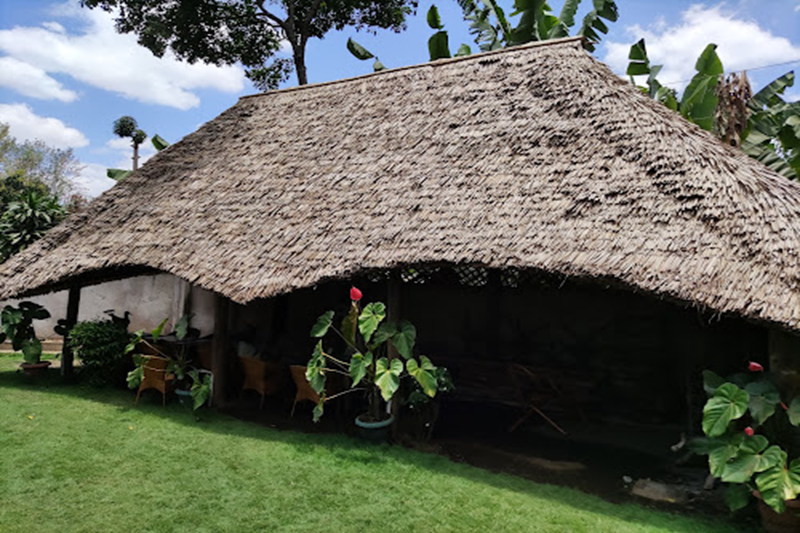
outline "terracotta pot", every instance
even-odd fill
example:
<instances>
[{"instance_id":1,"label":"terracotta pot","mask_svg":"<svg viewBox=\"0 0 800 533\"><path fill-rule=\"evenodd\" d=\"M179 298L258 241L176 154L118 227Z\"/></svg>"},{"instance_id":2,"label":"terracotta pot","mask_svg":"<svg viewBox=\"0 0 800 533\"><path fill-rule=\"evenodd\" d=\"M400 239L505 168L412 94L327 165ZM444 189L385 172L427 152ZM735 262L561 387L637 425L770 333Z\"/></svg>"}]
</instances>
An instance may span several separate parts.
<instances>
[{"instance_id":1,"label":"terracotta pot","mask_svg":"<svg viewBox=\"0 0 800 533\"><path fill-rule=\"evenodd\" d=\"M758 509L761 517L762 525L767 533L796 533L800 532L800 499L791 500L786 502L786 510L782 513L777 513L762 500L757 490L753 493L758 501Z\"/></svg>"},{"instance_id":2,"label":"terracotta pot","mask_svg":"<svg viewBox=\"0 0 800 533\"><path fill-rule=\"evenodd\" d=\"M51 361L43 361L33 364L25 363L21 363L20 367L26 375L34 376L38 376L46 373L49 366L51 365Z\"/></svg>"}]
</instances>

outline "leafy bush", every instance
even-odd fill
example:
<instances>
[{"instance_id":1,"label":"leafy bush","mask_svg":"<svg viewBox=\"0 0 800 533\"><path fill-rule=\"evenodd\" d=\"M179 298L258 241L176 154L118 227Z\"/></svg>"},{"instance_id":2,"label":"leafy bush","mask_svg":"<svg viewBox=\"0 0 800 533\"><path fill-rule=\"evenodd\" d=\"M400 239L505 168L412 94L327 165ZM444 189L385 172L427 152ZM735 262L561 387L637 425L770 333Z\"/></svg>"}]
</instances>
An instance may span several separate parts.
<instances>
[{"instance_id":1,"label":"leafy bush","mask_svg":"<svg viewBox=\"0 0 800 533\"><path fill-rule=\"evenodd\" d=\"M79 321L70 332L68 343L81 362L80 374L90 383L98 386L124 384L130 361L125 350L132 337L122 325L112 320Z\"/></svg>"}]
</instances>

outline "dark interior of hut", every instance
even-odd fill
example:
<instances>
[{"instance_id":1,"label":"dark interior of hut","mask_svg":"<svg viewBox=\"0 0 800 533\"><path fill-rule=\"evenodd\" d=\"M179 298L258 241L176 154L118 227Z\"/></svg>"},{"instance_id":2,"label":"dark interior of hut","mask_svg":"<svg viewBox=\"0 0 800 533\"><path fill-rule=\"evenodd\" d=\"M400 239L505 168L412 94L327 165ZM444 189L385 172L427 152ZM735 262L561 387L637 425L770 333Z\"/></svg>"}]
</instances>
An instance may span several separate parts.
<instances>
[{"instance_id":1,"label":"dark interior of hut","mask_svg":"<svg viewBox=\"0 0 800 533\"><path fill-rule=\"evenodd\" d=\"M753 359L767 358L767 328L736 317L722 316L600 280L587 280L533 271L496 270L479 267L422 265L389 271L367 272L349 282L335 281L236 308L232 315L232 341L242 350L283 367L306 364L316 341L308 333L317 316L332 308L341 318L350 305L349 290L353 283L364 293L363 303L389 300L392 284L398 288L390 304L396 317L409 319L417 329L416 353L427 355L435 365L448 367L455 389L436 398L436 416L427 409L400 408L396 440L483 467L544 481L579 487L613 500L626 498L638 479L659 479L701 490L707 470L703 458L692 454L688 443L699 434L704 396L701 372L707 368L725 376ZM241 416L275 425L310 430L350 431L352 420L364 406L358 393L346 396L327 409L335 414L317 425L311 424L311 403L297 405L294 417L287 417L295 392L290 378L282 379L281 391L258 410L259 402L239 391L243 378L240 368L231 368L229 396L239 398L230 408Z\"/></svg>"}]
</instances>

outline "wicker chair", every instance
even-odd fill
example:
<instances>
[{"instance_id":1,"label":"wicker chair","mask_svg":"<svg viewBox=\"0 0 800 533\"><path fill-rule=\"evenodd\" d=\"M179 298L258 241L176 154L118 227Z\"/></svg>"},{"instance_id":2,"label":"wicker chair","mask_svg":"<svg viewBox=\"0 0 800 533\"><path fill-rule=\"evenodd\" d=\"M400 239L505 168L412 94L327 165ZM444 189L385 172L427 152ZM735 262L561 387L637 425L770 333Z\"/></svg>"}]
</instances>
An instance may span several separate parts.
<instances>
[{"instance_id":1,"label":"wicker chair","mask_svg":"<svg viewBox=\"0 0 800 533\"><path fill-rule=\"evenodd\" d=\"M135 405L137 405L142 391L149 389L154 389L162 392L162 405L166 405L166 395L168 390L174 379L174 375L167 373L168 359L156 356L143 356L144 361L142 365L143 373L143 378L135 399Z\"/></svg>"},{"instance_id":2,"label":"wicker chair","mask_svg":"<svg viewBox=\"0 0 800 533\"><path fill-rule=\"evenodd\" d=\"M243 370L244 376L244 381L241 391L240 396L247 390L252 390L260 394L261 398L259 409L263 409L264 401L266 395L277 393L281 389L282 381L282 376L285 372L285 367L277 364L263 361L253 357L238 357Z\"/></svg>"},{"instance_id":3,"label":"wicker chair","mask_svg":"<svg viewBox=\"0 0 800 533\"><path fill-rule=\"evenodd\" d=\"M293 417L293 416L297 402L306 400L311 401L315 404L319 402L320 398L319 396L310 385L306 377L306 367L298 365L290 365L290 371L297 390L290 416Z\"/></svg>"}]
</instances>

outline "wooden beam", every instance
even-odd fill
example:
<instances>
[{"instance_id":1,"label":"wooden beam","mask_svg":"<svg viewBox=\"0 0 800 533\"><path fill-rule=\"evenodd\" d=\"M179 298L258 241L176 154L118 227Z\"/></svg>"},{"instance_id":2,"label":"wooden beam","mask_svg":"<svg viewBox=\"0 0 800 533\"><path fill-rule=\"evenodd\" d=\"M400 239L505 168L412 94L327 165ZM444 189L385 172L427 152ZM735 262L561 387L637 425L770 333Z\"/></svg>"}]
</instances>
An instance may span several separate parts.
<instances>
[{"instance_id":1,"label":"wooden beam","mask_svg":"<svg viewBox=\"0 0 800 533\"><path fill-rule=\"evenodd\" d=\"M66 378L72 377L74 372L74 355L72 350L67 341L69 333L78 321L81 287L79 286L71 286L68 293L67 312L66 320L67 322L67 335L64 339L64 343L62 348L61 363L61 375Z\"/></svg>"},{"instance_id":2,"label":"wooden beam","mask_svg":"<svg viewBox=\"0 0 800 533\"><path fill-rule=\"evenodd\" d=\"M212 348L212 369L214 384L212 402L217 406L223 406L226 401L226 394L229 342L229 328L230 300L224 296L217 293L215 296L214 330Z\"/></svg>"}]
</instances>

